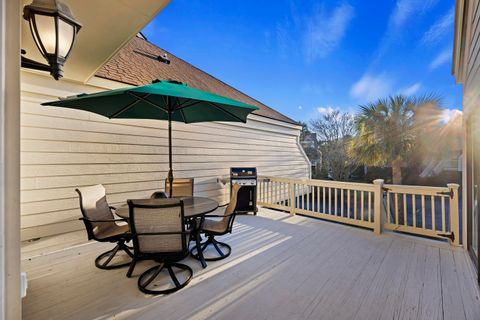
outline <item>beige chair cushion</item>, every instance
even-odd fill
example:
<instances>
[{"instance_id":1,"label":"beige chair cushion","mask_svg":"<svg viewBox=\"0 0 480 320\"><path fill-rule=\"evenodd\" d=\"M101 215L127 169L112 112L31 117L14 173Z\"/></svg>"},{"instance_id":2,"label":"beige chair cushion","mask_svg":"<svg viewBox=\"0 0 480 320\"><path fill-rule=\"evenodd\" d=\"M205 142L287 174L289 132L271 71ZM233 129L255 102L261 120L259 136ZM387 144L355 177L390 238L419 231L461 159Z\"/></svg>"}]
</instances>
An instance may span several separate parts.
<instances>
[{"instance_id":1,"label":"beige chair cushion","mask_svg":"<svg viewBox=\"0 0 480 320\"><path fill-rule=\"evenodd\" d=\"M107 201L105 189L101 184L97 185L79 188L77 189L81 192L82 203L82 210L86 217L91 220L108 220L115 219ZM95 237L100 238L106 238L105 234L111 234L118 225L114 222L93 222L91 223Z\"/></svg>"}]
</instances>

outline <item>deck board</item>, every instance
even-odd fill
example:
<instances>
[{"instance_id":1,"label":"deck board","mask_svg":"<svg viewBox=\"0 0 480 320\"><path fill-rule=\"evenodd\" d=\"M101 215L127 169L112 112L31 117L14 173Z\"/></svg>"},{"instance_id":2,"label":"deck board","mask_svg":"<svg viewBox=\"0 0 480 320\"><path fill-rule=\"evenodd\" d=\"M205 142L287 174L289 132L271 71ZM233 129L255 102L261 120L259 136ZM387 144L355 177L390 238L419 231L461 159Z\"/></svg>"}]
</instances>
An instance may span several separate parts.
<instances>
[{"instance_id":1,"label":"deck board","mask_svg":"<svg viewBox=\"0 0 480 320\"><path fill-rule=\"evenodd\" d=\"M370 231L299 216L291 216L278 212L262 209L258 216L239 216L232 234L223 238L233 247L232 255L223 261L211 262L206 269L201 269L197 261L189 258L184 261L194 269L194 277L187 288L168 296L148 296L139 292L136 285L138 275L154 263L146 261L139 263L132 279L125 278L126 269L108 271L96 269L92 259L110 245L101 243L78 244L70 249L63 248L50 254L40 253L38 243L33 249L26 246L23 267L29 278L28 294L23 303L23 317L27 319L263 319L480 319L479 292L470 262L464 251L434 242L393 235L376 236ZM48 240L49 247L58 249L53 240Z\"/></svg>"}]
</instances>

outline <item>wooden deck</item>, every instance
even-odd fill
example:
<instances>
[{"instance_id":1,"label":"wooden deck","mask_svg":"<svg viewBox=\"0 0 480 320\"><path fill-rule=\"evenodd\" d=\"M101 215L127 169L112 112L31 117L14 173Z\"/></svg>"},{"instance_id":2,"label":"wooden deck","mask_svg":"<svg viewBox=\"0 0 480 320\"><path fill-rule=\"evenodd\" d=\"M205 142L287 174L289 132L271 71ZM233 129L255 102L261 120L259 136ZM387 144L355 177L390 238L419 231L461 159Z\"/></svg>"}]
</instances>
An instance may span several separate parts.
<instances>
[{"instance_id":1,"label":"wooden deck","mask_svg":"<svg viewBox=\"0 0 480 320\"><path fill-rule=\"evenodd\" d=\"M93 264L94 257L110 246L97 243L80 245L23 260L23 270L28 273L28 295L23 301L23 319L271 319L480 319L480 295L470 262L462 249L457 249L434 241L391 234L374 235L372 231L262 209L258 216L238 216L233 234L223 238L233 247L232 255L226 260L211 263L202 271L198 262L189 258L185 262L194 268L194 278L186 288L168 296L148 296L139 292L136 285L138 275L149 266L150 262L140 262L132 279L125 278L126 269L108 271L96 269ZM32 256L36 251L25 245L24 254Z\"/></svg>"}]
</instances>

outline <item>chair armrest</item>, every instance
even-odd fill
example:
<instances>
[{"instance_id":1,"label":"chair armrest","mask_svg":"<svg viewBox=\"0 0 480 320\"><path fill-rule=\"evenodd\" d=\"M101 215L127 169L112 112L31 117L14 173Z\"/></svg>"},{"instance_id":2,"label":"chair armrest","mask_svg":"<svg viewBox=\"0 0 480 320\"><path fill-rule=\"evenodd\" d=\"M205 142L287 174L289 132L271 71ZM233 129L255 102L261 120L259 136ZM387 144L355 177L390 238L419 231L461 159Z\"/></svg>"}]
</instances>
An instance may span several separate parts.
<instances>
[{"instance_id":1,"label":"chair armrest","mask_svg":"<svg viewBox=\"0 0 480 320\"><path fill-rule=\"evenodd\" d=\"M207 214L203 216L206 218L212 218L210 217L217 218L222 218L231 216L237 213L235 213L234 211L234 213L222 215L213 215Z\"/></svg>"},{"instance_id":2,"label":"chair armrest","mask_svg":"<svg viewBox=\"0 0 480 320\"><path fill-rule=\"evenodd\" d=\"M78 219L81 220L85 220L89 222L114 222L119 221L126 222L127 220L122 218L118 219L110 219L94 220L83 217L82 217Z\"/></svg>"}]
</instances>

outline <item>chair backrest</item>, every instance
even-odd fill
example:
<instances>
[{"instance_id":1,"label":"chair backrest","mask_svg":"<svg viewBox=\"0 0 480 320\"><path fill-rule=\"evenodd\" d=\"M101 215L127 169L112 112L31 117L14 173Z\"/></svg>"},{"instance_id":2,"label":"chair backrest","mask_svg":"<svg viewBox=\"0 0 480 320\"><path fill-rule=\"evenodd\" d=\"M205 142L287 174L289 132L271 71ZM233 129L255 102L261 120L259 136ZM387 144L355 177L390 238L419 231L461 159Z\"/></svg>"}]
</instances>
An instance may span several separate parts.
<instances>
[{"instance_id":1,"label":"chair backrest","mask_svg":"<svg viewBox=\"0 0 480 320\"><path fill-rule=\"evenodd\" d=\"M79 194L80 208L84 219L83 219L89 239L97 239L97 235L101 234L106 230L118 226L113 222L91 222L91 220L109 220L114 219L112 212L106 199L106 191L102 184L74 189Z\"/></svg>"},{"instance_id":2,"label":"chair backrest","mask_svg":"<svg viewBox=\"0 0 480 320\"><path fill-rule=\"evenodd\" d=\"M183 201L178 199L141 199L137 200L128 200L130 219L130 228L134 245L135 253L140 255L151 254L180 254L184 255L188 253L188 243L184 220L184 208Z\"/></svg>"},{"instance_id":3,"label":"chair backrest","mask_svg":"<svg viewBox=\"0 0 480 320\"><path fill-rule=\"evenodd\" d=\"M219 223L224 227L225 233L231 232L236 214L235 213L235 209L237 205L238 193L238 192L241 187L241 186L237 184L233 184L232 188L231 189L231 198L229 203L225 209L224 213L224 217Z\"/></svg>"},{"instance_id":4,"label":"chair backrest","mask_svg":"<svg viewBox=\"0 0 480 320\"><path fill-rule=\"evenodd\" d=\"M172 184L172 190L173 188L172 196L175 197L189 197L193 196L194 192L194 178L174 178ZM170 186L169 182L167 177L167 179L165 179L165 191L168 196L170 193Z\"/></svg>"},{"instance_id":5,"label":"chair backrest","mask_svg":"<svg viewBox=\"0 0 480 320\"><path fill-rule=\"evenodd\" d=\"M155 191L157 192L153 192L150 197L151 199L155 199L168 198L167 194L165 192L161 191Z\"/></svg>"}]
</instances>

